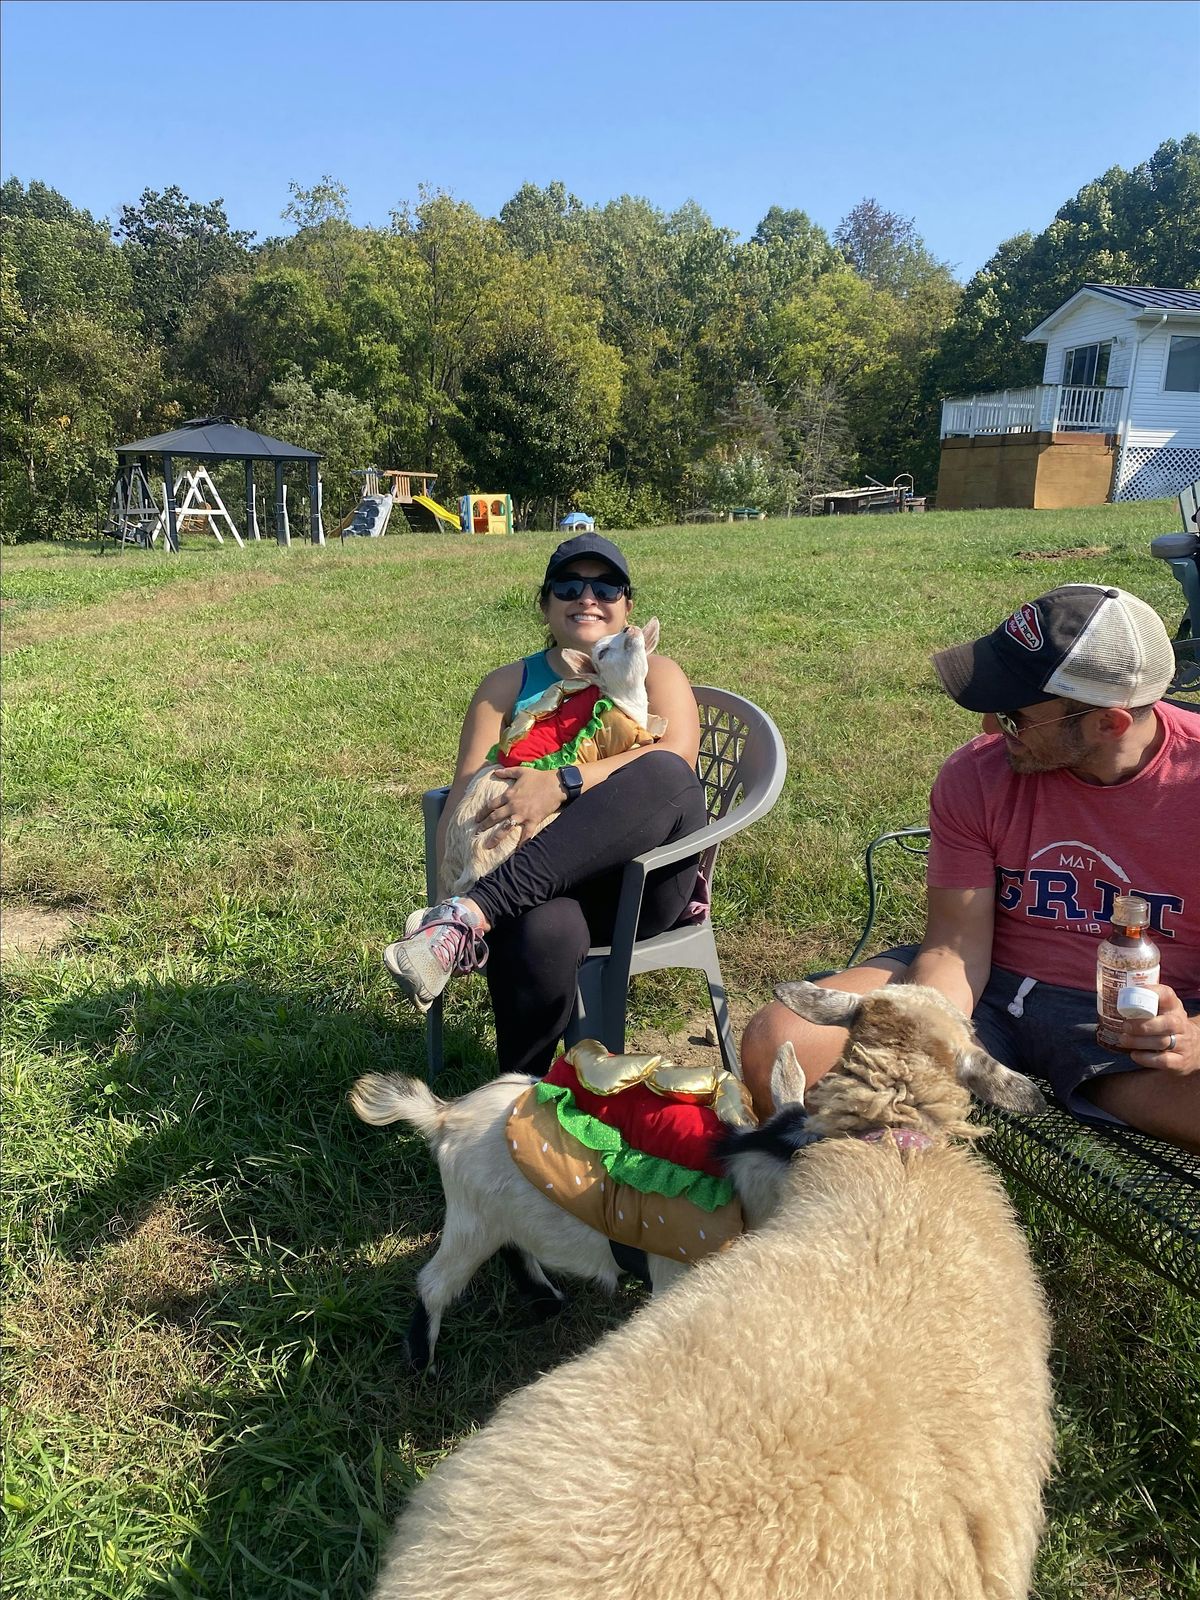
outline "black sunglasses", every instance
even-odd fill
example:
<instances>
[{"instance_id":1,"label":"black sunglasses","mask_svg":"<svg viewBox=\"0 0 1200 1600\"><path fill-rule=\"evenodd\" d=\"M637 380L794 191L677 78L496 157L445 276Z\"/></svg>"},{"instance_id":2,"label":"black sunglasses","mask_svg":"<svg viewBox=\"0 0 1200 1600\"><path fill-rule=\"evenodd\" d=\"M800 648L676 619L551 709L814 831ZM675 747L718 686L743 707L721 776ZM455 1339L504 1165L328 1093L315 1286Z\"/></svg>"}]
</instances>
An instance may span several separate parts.
<instances>
[{"instance_id":1,"label":"black sunglasses","mask_svg":"<svg viewBox=\"0 0 1200 1600\"><path fill-rule=\"evenodd\" d=\"M629 585L619 580L587 577L574 574L549 579L548 588L555 598L561 601L574 601L580 599L586 590L590 589L594 598L599 601L609 603L629 594Z\"/></svg>"}]
</instances>

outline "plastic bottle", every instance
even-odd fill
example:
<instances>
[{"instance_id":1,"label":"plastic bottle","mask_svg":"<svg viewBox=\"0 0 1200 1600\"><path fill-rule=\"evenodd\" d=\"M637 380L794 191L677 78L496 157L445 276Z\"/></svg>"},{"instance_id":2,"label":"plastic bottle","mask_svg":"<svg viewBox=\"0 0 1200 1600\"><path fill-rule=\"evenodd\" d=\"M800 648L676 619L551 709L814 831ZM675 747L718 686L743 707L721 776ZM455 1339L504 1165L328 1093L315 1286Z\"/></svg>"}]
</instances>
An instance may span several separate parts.
<instances>
[{"instance_id":1,"label":"plastic bottle","mask_svg":"<svg viewBox=\"0 0 1200 1600\"><path fill-rule=\"evenodd\" d=\"M1137 896L1117 896L1112 911L1112 928L1109 936L1097 948L1096 988L1098 1017L1097 1042L1109 1048L1121 1048L1116 1042L1124 1032L1124 1020L1157 1015L1157 998L1149 988L1159 982L1160 961L1158 948L1146 935L1149 913L1148 902Z\"/></svg>"}]
</instances>

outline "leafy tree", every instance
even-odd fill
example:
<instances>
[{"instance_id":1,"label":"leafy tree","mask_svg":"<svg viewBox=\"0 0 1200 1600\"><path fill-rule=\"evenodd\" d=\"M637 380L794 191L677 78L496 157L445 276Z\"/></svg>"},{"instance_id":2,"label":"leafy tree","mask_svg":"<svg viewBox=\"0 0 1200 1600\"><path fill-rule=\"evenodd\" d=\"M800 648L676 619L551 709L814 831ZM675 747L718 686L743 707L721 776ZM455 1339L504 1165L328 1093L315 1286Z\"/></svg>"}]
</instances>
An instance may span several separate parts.
<instances>
[{"instance_id":1,"label":"leafy tree","mask_svg":"<svg viewBox=\"0 0 1200 1600\"><path fill-rule=\"evenodd\" d=\"M253 426L269 434L325 455L322 471L328 523L359 498L361 485L355 471L374 462L379 427L370 405L332 388L319 393L294 367L280 380L272 384L264 406L253 419Z\"/></svg>"},{"instance_id":2,"label":"leafy tree","mask_svg":"<svg viewBox=\"0 0 1200 1600\"><path fill-rule=\"evenodd\" d=\"M504 487L514 497L521 521L526 522L537 502L567 497L589 481L599 467L604 441L578 369L542 328L533 325L504 331L495 346L467 369L462 388L461 411L452 428L478 486Z\"/></svg>"},{"instance_id":3,"label":"leafy tree","mask_svg":"<svg viewBox=\"0 0 1200 1600\"><path fill-rule=\"evenodd\" d=\"M543 188L527 183L500 209L499 222L510 244L524 257L550 253L556 247L573 239L578 233L577 224L584 211L583 203L557 179Z\"/></svg>"},{"instance_id":4,"label":"leafy tree","mask_svg":"<svg viewBox=\"0 0 1200 1600\"><path fill-rule=\"evenodd\" d=\"M203 203L191 200L175 185L161 192L145 189L137 206L124 205L116 231L131 272L134 299L146 337L169 343L177 338L186 319L211 277L248 271L251 233L231 229L221 199Z\"/></svg>"},{"instance_id":5,"label":"leafy tree","mask_svg":"<svg viewBox=\"0 0 1200 1600\"><path fill-rule=\"evenodd\" d=\"M4 355L0 378L0 470L3 474L3 538L48 537L93 531L112 473L112 448L122 437L137 433L159 402L158 355L139 341L128 265L101 225L44 186L32 184L27 194L7 183L0 223L0 309Z\"/></svg>"},{"instance_id":6,"label":"leafy tree","mask_svg":"<svg viewBox=\"0 0 1200 1600\"><path fill-rule=\"evenodd\" d=\"M834 241L846 262L873 288L887 290L901 299L937 278L953 284L952 272L948 265L937 261L928 250L916 229L915 220L886 210L874 198L864 198L843 219L834 233Z\"/></svg>"},{"instance_id":7,"label":"leafy tree","mask_svg":"<svg viewBox=\"0 0 1200 1600\"><path fill-rule=\"evenodd\" d=\"M465 370L491 345L497 325L501 291L509 269L509 246L498 224L446 193L421 186L416 205L405 204L392 214L393 231L406 250L411 269L409 284L412 329L407 355L421 426L415 448L420 460L412 464L447 472L446 448L454 436L450 428Z\"/></svg>"}]
</instances>

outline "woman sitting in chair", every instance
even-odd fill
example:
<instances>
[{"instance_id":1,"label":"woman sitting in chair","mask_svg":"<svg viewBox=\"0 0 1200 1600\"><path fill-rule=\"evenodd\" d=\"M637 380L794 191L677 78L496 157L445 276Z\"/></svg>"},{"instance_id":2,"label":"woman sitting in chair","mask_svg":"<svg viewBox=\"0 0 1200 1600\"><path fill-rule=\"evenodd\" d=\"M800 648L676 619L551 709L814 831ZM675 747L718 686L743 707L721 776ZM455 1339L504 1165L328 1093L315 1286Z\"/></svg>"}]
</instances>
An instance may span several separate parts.
<instances>
[{"instance_id":1,"label":"woman sitting in chair","mask_svg":"<svg viewBox=\"0 0 1200 1600\"><path fill-rule=\"evenodd\" d=\"M521 844L504 863L478 880L468 893L415 913L407 920L406 937L386 947L383 963L397 984L424 1012L454 975L485 967L495 1018L499 1069L544 1074L573 1012L577 973L590 945L610 942L623 868L630 859L703 828L707 820L704 793L695 773L700 722L689 682L676 662L656 654L649 657L646 687L650 713L667 724L659 741L580 766L515 766L501 772L505 794L480 821L481 829L503 824L521 831ZM538 601L553 643L546 650L489 672L475 693L463 723L455 774L438 829L438 857L442 860L447 825L470 783L516 715L540 700L557 681L571 677L562 650L589 652L599 640L627 626L634 597L625 558L615 544L594 534L582 534L559 545L548 562ZM646 938L673 927L691 900L696 880L696 857L648 876L637 934ZM550 815L554 823L530 835Z\"/></svg>"}]
</instances>

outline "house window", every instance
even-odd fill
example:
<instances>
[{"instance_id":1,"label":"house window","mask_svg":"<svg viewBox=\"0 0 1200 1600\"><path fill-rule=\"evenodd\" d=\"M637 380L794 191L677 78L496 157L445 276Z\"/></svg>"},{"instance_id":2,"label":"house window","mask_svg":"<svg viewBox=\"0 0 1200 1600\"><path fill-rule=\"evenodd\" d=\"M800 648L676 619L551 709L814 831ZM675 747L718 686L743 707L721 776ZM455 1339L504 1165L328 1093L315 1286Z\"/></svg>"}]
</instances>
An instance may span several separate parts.
<instances>
[{"instance_id":1,"label":"house window","mask_svg":"<svg viewBox=\"0 0 1200 1600\"><path fill-rule=\"evenodd\" d=\"M1111 341L1066 349L1064 353L1062 383L1066 385L1095 386L1104 386L1107 380Z\"/></svg>"},{"instance_id":2,"label":"house window","mask_svg":"<svg viewBox=\"0 0 1200 1600\"><path fill-rule=\"evenodd\" d=\"M1165 378L1163 388L1168 391L1200 393L1200 336L1176 336L1170 338Z\"/></svg>"}]
</instances>

